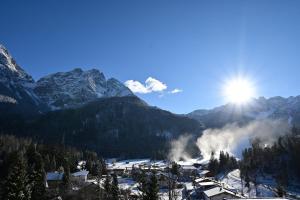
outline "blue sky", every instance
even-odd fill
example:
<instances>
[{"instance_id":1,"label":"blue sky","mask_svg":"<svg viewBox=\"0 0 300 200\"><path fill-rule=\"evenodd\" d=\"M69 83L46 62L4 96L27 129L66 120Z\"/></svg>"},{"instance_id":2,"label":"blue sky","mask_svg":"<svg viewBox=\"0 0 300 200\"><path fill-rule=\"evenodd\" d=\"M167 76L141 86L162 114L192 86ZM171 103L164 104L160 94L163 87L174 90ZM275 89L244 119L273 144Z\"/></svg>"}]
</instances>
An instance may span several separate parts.
<instances>
[{"instance_id":1,"label":"blue sky","mask_svg":"<svg viewBox=\"0 0 300 200\"><path fill-rule=\"evenodd\" d=\"M255 81L257 88L257 96L263 96L267 97L280 95L285 97L300 94L299 80L300 70L300 1L268 0L244 0L192 1L174 0L170 1L122 0L98 1L54 0L34 1L30 0L22 1L11 0L1 2L1 13L0 43L6 46L22 67L36 79L47 74L59 71L67 71L77 67L85 69L98 68L108 77L114 77L122 81L133 80L143 83L150 77L160 81L168 87L162 92L149 92L137 95L150 104L177 113L186 113L198 108L211 108L225 103L221 93L222 83L227 79L241 73ZM177 88L183 91L173 95L169 92Z\"/></svg>"}]
</instances>

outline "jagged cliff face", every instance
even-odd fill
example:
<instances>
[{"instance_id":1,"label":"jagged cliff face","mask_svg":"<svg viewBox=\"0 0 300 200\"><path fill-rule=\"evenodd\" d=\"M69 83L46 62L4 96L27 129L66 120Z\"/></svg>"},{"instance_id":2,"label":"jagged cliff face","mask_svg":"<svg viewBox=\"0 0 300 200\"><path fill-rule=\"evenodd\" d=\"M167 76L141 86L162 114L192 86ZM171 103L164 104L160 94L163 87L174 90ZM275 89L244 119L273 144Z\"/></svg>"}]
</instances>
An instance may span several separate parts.
<instances>
[{"instance_id":1,"label":"jagged cliff face","mask_svg":"<svg viewBox=\"0 0 300 200\"><path fill-rule=\"evenodd\" d=\"M19 83L20 84L33 83L34 81L31 76L24 71L16 62L12 57L8 51L4 46L0 44L0 78L1 76L0 82L5 83L13 82L13 84L15 84Z\"/></svg>"},{"instance_id":2,"label":"jagged cliff face","mask_svg":"<svg viewBox=\"0 0 300 200\"><path fill-rule=\"evenodd\" d=\"M80 106L88 102L94 101L99 98L107 97L111 97L132 96L133 94L129 89L116 79L112 79L106 80L104 74L98 70L94 69L86 71L82 71L84 70L77 68L73 70L68 72L61 72L49 75L38 80L34 89L34 92L39 96L42 101L47 103L52 109L56 109L69 108Z\"/></svg>"},{"instance_id":3,"label":"jagged cliff face","mask_svg":"<svg viewBox=\"0 0 300 200\"><path fill-rule=\"evenodd\" d=\"M114 97L133 96L133 93L122 83L116 79L112 78L107 80L106 79L103 73L96 69L85 71L83 71L80 67L68 72L60 72L43 77L36 82L34 81L32 77L23 70L16 62L4 46L0 45L0 109L6 113L27 114L34 114L46 112L46 111L78 107L95 100L99 98L110 97Z\"/></svg>"},{"instance_id":4,"label":"jagged cliff face","mask_svg":"<svg viewBox=\"0 0 300 200\"><path fill-rule=\"evenodd\" d=\"M39 98L33 91L34 85L35 87L34 81L31 76L24 71L16 62L12 57L4 46L0 45L0 109L4 114L9 113L17 114L34 113L38 113L46 110L45 106Z\"/></svg>"}]
</instances>

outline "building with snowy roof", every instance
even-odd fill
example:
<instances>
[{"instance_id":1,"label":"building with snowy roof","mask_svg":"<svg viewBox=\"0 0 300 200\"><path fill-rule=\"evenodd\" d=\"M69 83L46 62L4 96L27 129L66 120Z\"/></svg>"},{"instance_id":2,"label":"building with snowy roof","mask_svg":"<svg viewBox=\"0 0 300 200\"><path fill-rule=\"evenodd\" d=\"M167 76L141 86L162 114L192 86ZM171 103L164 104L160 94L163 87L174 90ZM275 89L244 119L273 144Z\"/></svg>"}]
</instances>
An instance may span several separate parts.
<instances>
[{"instance_id":1,"label":"building with snowy roof","mask_svg":"<svg viewBox=\"0 0 300 200\"><path fill-rule=\"evenodd\" d=\"M85 182L87 181L87 177L89 173L90 172L86 170L82 170L74 173L72 173L72 179L79 181Z\"/></svg>"},{"instance_id":2,"label":"building with snowy roof","mask_svg":"<svg viewBox=\"0 0 300 200\"><path fill-rule=\"evenodd\" d=\"M213 187L213 188L203 191L203 196L204 200L215 200L232 199L238 199L243 197L238 194L239 193L235 193L226 189L225 189L222 187Z\"/></svg>"},{"instance_id":3,"label":"building with snowy roof","mask_svg":"<svg viewBox=\"0 0 300 200\"><path fill-rule=\"evenodd\" d=\"M59 172L55 171L57 172L48 172L46 175L46 187L50 188L55 187L62 181L64 173L63 172Z\"/></svg>"}]
</instances>

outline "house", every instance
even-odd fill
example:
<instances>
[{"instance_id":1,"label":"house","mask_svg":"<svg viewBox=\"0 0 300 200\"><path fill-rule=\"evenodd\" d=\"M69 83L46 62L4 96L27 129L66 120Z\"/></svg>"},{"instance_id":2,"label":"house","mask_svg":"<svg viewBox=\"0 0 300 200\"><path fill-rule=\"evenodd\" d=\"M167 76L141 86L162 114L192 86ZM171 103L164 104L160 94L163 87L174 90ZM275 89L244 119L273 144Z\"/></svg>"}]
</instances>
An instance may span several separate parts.
<instances>
[{"instance_id":1,"label":"house","mask_svg":"<svg viewBox=\"0 0 300 200\"><path fill-rule=\"evenodd\" d=\"M83 170L76 172L72 174L72 179L78 181L85 182L87 181L87 177L89 173L89 171Z\"/></svg>"},{"instance_id":2,"label":"house","mask_svg":"<svg viewBox=\"0 0 300 200\"><path fill-rule=\"evenodd\" d=\"M49 188L53 188L57 187L62 180L63 178L64 173L62 172L48 172L46 175L46 187Z\"/></svg>"},{"instance_id":3,"label":"house","mask_svg":"<svg viewBox=\"0 0 300 200\"><path fill-rule=\"evenodd\" d=\"M203 199L206 200L215 200L232 199L236 199L243 198L238 194L233 192L223 188L224 187L219 186L218 187L214 187L210 189L203 191Z\"/></svg>"},{"instance_id":4,"label":"house","mask_svg":"<svg viewBox=\"0 0 300 200\"><path fill-rule=\"evenodd\" d=\"M208 190L212 188L220 186L217 182L211 181L207 182L200 182L196 184L198 190L199 190L203 191Z\"/></svg>"},{"instance_id":5,"label":"house","mask_svg":"<svg viewBox=\"0 0 300 200\"><path fill-rule=\"evenodd\" d=\"M194 180L195 184L202 182L207 182L214 181L214 179L209 177L201 177L203 178L198 178Z\"/></svg>"},{"instance_id":6,"label":"house","mask_svg":"<svg viewBox=\"0 0 300 200\"><path fill-rule=\"evenodd\" d=\"M180 174L179 179L179 181L184 182L188 181L192 181L194 179L192 178L197 176L198 170L195 166L191 165L181 165L179 169Z\"/></svg>"}]
</instances>

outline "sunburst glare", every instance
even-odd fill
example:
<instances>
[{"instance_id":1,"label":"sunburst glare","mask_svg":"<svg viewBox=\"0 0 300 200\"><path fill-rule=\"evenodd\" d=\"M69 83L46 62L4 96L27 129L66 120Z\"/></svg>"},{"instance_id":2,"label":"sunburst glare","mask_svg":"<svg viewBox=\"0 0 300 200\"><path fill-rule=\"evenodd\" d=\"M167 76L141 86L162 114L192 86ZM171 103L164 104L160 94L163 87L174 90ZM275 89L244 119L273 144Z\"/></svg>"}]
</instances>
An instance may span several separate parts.
<instances>
[{"instance_id":1,"label":"sunburst glare","mask_svg":"<svg viewBox=\"0 0 300 200\"><path fill-rule=\"evenodd\" d=\"M245 77L235 77L225 82L223 88L223 93L225 100L225 101L239 105L248 103L251 99L255 97L256 90L255 87L254 83L247 78Z\"/></svg>"}]
</instances>

